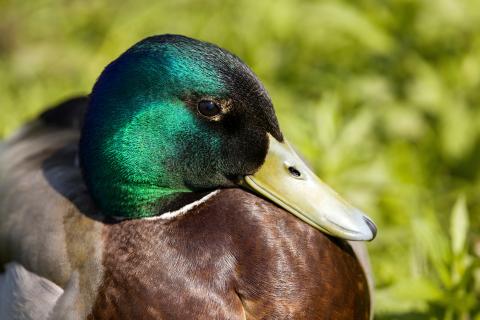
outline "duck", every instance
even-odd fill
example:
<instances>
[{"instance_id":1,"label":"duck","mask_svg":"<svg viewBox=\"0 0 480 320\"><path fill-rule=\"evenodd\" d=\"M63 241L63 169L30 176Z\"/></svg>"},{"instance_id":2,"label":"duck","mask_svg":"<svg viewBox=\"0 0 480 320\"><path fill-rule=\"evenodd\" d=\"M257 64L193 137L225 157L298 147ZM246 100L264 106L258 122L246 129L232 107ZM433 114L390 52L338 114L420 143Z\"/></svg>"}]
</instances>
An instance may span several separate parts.
<instances>
[{"instance_id":1,"label":"duck","mask_svg":"<svg viewBox=\"0 0 480 320\"><path fill-rule=\"evenodd\" d=\"M372 283L364 243L376 236L376 225L360 210L350 205L316 176L281 131L270 96L254 72L234 54L213 44L184 36L167 34L146 38L135 44L107 66L99 76L89 96L70 99L46 111L4 142L0 150L0 273L0 319L369 319L372 315Z\"/></svg>"}]
</instances>

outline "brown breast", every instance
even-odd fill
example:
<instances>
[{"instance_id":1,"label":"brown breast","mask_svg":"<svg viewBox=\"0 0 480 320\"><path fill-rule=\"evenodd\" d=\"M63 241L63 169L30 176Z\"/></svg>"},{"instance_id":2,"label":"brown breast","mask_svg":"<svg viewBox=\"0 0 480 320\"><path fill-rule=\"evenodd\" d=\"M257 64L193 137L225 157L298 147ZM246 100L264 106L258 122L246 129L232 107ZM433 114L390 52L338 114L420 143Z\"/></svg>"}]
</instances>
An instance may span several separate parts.
<instances>
[{"instance_id":1,"label":"brown breast","mask_svg":"<svg viewBox=\"0 0 480 320\"><path fill-rule=\"evenodd\" d=\"M266 201L240 189L226 189L181 217L166 221L161 219L134 220L104 225L104 277L90 319L97 319L369 319L370 300L367 282L361 267L350 247L346 242L329 237L307 225L285 211Z\"/></svg>"}]
</instances>

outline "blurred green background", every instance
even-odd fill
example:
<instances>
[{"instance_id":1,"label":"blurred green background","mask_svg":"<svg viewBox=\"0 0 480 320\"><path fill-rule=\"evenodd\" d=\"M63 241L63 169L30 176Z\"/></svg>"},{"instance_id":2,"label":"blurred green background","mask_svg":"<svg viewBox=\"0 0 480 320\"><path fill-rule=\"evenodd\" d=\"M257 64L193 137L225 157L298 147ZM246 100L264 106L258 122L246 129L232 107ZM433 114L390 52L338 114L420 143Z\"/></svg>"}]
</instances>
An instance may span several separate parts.
<instances>
[{"instance_id":1,"label":"blurred green background","mask_svg":"<svg viewBox=\"0 0 480 320\"><path fill-rule=\"evenodd\" d=\"M164 33L178 33L215 43L232 51L248 63L264 82L273 99L284 133L305 154L321 177L373 217L379 228L379 236L369 246L376 279L376 314L378 319L480 319L480 1L453 0L267 1L181 1L169 2L140 0L128 1L0 1L0 137L4 137L47 107L71 95L88 93L103 67L134 43L145 36Z\"/></svg>"}]
</instances>

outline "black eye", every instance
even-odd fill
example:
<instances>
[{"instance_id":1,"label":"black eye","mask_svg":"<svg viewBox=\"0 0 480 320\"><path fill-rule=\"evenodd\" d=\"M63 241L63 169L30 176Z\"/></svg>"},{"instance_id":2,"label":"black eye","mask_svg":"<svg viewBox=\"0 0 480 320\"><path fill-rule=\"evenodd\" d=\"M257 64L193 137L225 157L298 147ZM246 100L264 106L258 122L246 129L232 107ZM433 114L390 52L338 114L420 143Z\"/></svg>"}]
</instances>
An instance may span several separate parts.
<instances>
[{"instance_id":1,"label":"black eye","mask_svg":"<svg viewBox=\"0 0 480 320\"><path fill-rule=\"evenodd\" d=\"M204 116L208 117L212 117L219 114L221 110L219 106L215 102L208 100L203 100L198 103L198 111Z\"/></svg>"}]
</instances>

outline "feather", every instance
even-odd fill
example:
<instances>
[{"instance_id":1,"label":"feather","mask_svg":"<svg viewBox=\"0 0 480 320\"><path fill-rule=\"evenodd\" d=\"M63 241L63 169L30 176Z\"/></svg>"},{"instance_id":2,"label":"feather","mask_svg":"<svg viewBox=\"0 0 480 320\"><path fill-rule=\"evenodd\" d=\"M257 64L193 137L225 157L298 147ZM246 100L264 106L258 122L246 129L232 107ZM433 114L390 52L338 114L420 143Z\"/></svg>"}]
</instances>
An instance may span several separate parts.
<instances>
[{"instance_id":1,"label":"feather","mask_svg":"<svg viewBox=\"0 0 480 320\"><path fill-rule=\"evenodd\" d=\"M54 283L27 270L19 264L14 262L6 265L6 270L4 274L0 275L0 319L9 320L46 320L64 290Z\"/></svg>"},{"instance_id":2,"label":"feather","mask_svg":"<svg viewBox=\"0 0 480 320\"><path fill-rule=\"evenodd\" d=\"M348 241L353 250L365 274L368 284L370 296L370 310L374 310L374 303L375 299L374 294L374 285L373 272L371 266L367 248L365 242L355 241ZM373 319L374 314L372 311L369 319Z\"/></svg>"}]
</instances>

